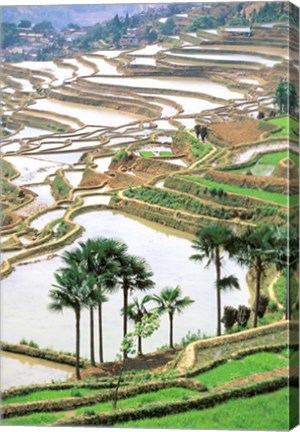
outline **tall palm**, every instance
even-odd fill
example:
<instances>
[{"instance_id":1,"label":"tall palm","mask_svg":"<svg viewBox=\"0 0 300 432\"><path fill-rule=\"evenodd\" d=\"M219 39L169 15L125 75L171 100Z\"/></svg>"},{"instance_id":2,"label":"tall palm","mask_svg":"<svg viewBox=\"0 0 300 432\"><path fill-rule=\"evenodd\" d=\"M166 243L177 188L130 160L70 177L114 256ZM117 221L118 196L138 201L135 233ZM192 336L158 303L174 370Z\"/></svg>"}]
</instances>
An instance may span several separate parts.
<instances>
[{"instance_id":1,"label":"tall palm","mask_svg":"<svg viewBox=\"0 0 300 432\"><path fill-rule=\"evenodd\" d=\"M153 288L155 284L151 278L153 274L148 264L144 258L138 257L130 255L125 255L127 256L122 256L119 262L120 263L119 286L123 292L123 336L127 335L128 317L127 311L128 309L128 300L129 294L135 291L145 291Z\"/></svg>"},{"instance_id":2,"label":"tall palm","mask_svg":"<svg viewBox=\"0 0 300 432\"><path fill-rule=\"evenodd\" d=\"M257 227L248 227L244 234L242 235L239 243L240 245L240 249L237 258L238 262L247 266L255 271L256 285L255 295L254 314L254 327L257 327L259 305L261 286L261 279L265 271L268 264L274 262L275 258L274 249L274 229L272 226L264 224Z\"/></svg>"},{"instance_id":3,"label":"tall palm","mask_svg":"<svg viewBox=\"0 0 300 432\"><path fill-rule=\"evenodd\" d=\"M299 261L299 230L298 226L290 224L291 225L283 225L279 227L278 226L274 227L274 235L272 240L273 248L269 250L269 255L274 258L274 262L278 271L283 272L286 276L287 280L286 291L286 312L285 310L286 319L289 320L291 316L291 304L292 306L291 292L290 288L292 283L291 278L293 274L297 269Z\"/></svg>"},{"instance_id":4,"label":"tall palm","mask_svg":"<svg viewBox=\"0 0 300 432\"><path fill-rule=\"evenodd\" d=\"M49 305L49 309L56 312L61 312L65 308L69 308L74 309L76 326L76 378L81 379L80 372L80 327L81 309L89 304L91 294L91 290L95 283L94 275L87 275L83 274L79 266L75 264L68 267L60 269L54 274L57 284L53 284L54 288L50 290L49 295L51 299L51 303Z\"/></svg>"},{"instance_id":5,"label":"tall palm","mask_svg":"<svg viewBox=\"0 0 300 432\"><path fill-rule=\"evenodd\" d=\"M148 316L152 313L151 312L147 310L146 305L150 300L151 302L151 298L148 294L139 301L137 297L134 297L132 303L128 304L127 311L127 317L136 324L141 322L144 316ZM139 334L138 337L138 355L141 356L143 355L142 350L142 338ZM121 312L124 316L124 310L123 307Z\"/></svg>"},{"instance_id":6,"label":"tall palm","mask_svg":"<svg viewBox=\"0 0 300 432\"><path fill-rule=\"evenodd\" d=\"M100 362L104 362L103 349L103 332L102 317L103 313L102 309L103 303L108 300L104 292L111 292L117 287L118 281L118 276L120 273L120 263L125 260L127 249L127 245L124 243L114 239L99 238L94 240L94 250L90 262L90 267L96 276L97 282L99 289L98 316L99 338L99 354Z\"/></svg>"},{"instance_id":7,"label":"tall palm","mask_svg":"<svg viewBox=\"0 0 300 432\"><path fill-rule=\"evenodd\" d=\"M274 96L273 101L275 105L277 105L280 114L286 111L287 105L287 101L288 97L287 92L288 94L288 89L287 82L283 81L281 81L277 86Z\"/></svg>"},{"instance_id":8,"label":"tall palm","mask_svg":"<svg viewBox=\"0 0 300 432\"><path fill-rule=\"evenodd\" d=\"M79 266L83 274L91 274L90 262L92 251L92 241L88 239L86 243L80 243L80 247L64 253L62 259L67 265L71 265L75 263ZM97 297L97 293L94 291L90 299L89 305L90 323L90 355L91 365L94 366L96 365L95 357L94 322L94 309L96 304L98 304Z\"/></svg>"},{"instance_id":9,"label":"tall palm","mask_svg":"<svg viewBox=\"0 0 300 432\"><path fill-rule=\"evenodd\" d=\"M231 228L220 224L212 224L206 227L202 227L197 234L197 240L193 241L192 248L198 251L198 253L191 256L189 259L202 262L206 257L207 261L206 268L212 263L214 263L216 271L217 310L217 336L221 336L221 294L222 290L231 289L239 289L239 283L237 279L233 274L222 278L221 275L223 256L222 255L222 251L227 251L231 255L235 254L236 238Z\"/></svg>"},{"instance_id":10,"label":"tall palm","mask_svg":"<svg viewBox=\"0 0 300 432\"><path fill-rule=\"evenodd\" d=\"M160 295L155 295L151 296L152 300L157 303L157 311L159 314L168 313L169 317L169 344L171 349L174 349L173 340L173 326L174 316L175 312L180 313L188 306L194 302L190 297L181 297L181 288L177 285L176 288L166 287L161 291Z\"/></svg>"}]
</instances>

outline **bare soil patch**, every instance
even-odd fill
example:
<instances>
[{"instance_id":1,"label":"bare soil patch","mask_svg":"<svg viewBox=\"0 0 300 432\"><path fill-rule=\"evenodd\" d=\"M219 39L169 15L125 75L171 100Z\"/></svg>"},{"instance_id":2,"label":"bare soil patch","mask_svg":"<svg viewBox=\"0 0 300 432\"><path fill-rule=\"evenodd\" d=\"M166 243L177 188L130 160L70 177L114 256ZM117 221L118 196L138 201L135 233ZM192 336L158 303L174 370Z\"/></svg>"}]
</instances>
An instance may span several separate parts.
<instances>
[{"instance_id":1,"label":"bare soil patch","mask_svg":"<svg viewBox=\"0 0 300 432\"><path fill-rule=\"evenodd\" d=\"M263 131L258 129L259 120L246 119L248 120L219 123L212 124L209 129L210 133L211 131L215 137L225 145L233 145L247 143L257 141L260 137Z\"/></svg>"}]
</instances>

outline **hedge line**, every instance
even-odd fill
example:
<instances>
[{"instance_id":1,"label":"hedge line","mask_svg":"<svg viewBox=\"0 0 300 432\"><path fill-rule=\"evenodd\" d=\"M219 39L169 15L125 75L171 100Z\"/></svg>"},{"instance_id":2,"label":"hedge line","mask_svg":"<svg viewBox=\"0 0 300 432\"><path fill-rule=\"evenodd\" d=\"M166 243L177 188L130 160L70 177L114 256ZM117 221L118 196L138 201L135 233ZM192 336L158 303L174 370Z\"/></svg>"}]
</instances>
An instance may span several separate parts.
<instances>
[{"instance_id":1,"label":"hedge line","mask_svg":"<svg viewBox=\"0 0 300 432\"><path fill-rule=\"evenodd\" d=\"M28 386L23 386L10 388L1 392L2 401L12 397L26 395L45 390L65 390L74 388L78 389L87 388L98 390L103 389L110 389L115 388L116 384L116 380L115 382L112 377L107 379L104 379L99 382L92 383L84 382L78 382L74 383L70 382L61 382L53 384L36 384ZM121 386L126 385L126 383L121 383Z\"/></svg>"},{"instance_id":2,"label":"hedge line","mask_svg":"<svg viewBox=\"0 0 300 432\"><path fill-rule=\"evenodd\" d=\"M242 187L265 190L265 191L279 193L296 193L296 189L297 185L294 180L287 181L287 179L274 178L268 179L262 176L249 176L241 174L236 174L231 172L219 171L211 169L206 173L206 178L215 181L232 185Z\"/></svg>"},{"instance_id":3,"label":"hedge line","mask_svg":"<svg viewBox=\"0 0 300 432\"><path fill-rule=\"evenodd\" d=\"M77 357L45 349L35 348L31 347L27 345L7 343L8 342L1 342L1 349L4 351L26 355L32 357L39 358L51 361L58 363L65 364L72 366L76 366L76 358ZM90 366L90 362L80 359L80 365L82 368L86 368Z\"/></svg>"},{"instance_id":4,"label":"hedge line","mask_svg":"<svg viewBox=\"0 0 300 432\"><path fill-rule=\"evenodd\" d=\"M35 412L50 412L74 409L78 407L109 401L113 401L114 395L114 391L96 395L88 395L81 397L71 397L45 401L37 401L25 403L11 404L5 405L0 407L0 412L3 418L26 415ZM179 387L194 390L202 392L207 390L206 386L196 381L184 379L174 379L176 380L150 382L132 386L125 388L121 388L118 393L118 399L126 399L138 395L173 387Z\"/></svg>"},{"instance_id":5,"label":"hedge line","mask_svg":"<svg viewBox=\"0 0 300 432\"><path fill-rule=\"evenodd\" d=\"M262 382L244 384L240 387L238 386L223 390L218 388L217 392L213 390L207 394L200 396L192 397L188 400L179 400L167 402L151 404L133 409L128 409L111 413L105 413L93 415L85 415L63 419L55 423L56 426L67 425L113 425L120 422L126 422L132 420L136 420L155 417L162 417L167 415L176 414L180 412L184 412L196 409L200 410L211 407L231 399L242 397L249 397L268 392L275 391L288 385L288 381L286 376L286 372L282 372L279 376L274 377L270 376Z\"/></svg>"}]
</instances>

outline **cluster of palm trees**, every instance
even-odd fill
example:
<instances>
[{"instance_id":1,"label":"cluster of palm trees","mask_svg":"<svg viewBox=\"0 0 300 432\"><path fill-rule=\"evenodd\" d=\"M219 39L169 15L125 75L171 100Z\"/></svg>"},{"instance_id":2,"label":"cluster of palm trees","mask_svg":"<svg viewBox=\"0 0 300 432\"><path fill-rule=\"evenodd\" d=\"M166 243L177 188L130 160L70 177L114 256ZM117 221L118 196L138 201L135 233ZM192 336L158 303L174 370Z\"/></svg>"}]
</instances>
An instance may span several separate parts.
<instances>
[{"instance_id":1,"label":"cluster of palm trees","mask_svg":"<svg viewBox=\"0 0 300 432\"><path fill-rule=\"evenodd\" d=\"M212 224L200 229L197 234L197 240L194 241L192 247L198 252L190 257L192 260L199 261L207 258L207 266L213 263L215 267L216 273L217 311L217 335L221 336L221 294L223 290L230 289L239 289L239 283L236 277L233 275L222 276L222 269L223 253L225 252L238 263L254 271L256 283L253 326L257 327L258 320L262 278L270 264L275 264L278 271L286 271L287 277L287 297L286 318L289 319L290 309L290 299L289 290L290 282L289 278L292 272L298 266L298 254L299 236L298 227L285 225L279 226L263 224L256 227L250 226L239 236L228 226L220 224Z\"/></svg>"},{"instance_id":2,"label":"cluster of palm trees","mask_svg":"<svg viewBox=\"0 0 300 432\"><path fill-rule=\"evenodd\" d=\"M144 316L157 312L161 314L167 313L169 318L169 340L170 348L174 348L173 333L174 314L181 312L194 301L188 297L183 297L179 285L175 288L165 287L160 294L147 295L139 301L136 296L130 304L128 296L134 292L151 290L154 286L153 274L146 260L128 253L128 245L115 239L97 238L81 242L75 250L65 252L62 258L65 265L55 273L56 283L50 291L51 302L49 308L54 311L61 311L65 308L74 309L76 322L76 377L80 380L80 317L83 308L88 308L90 315L90 352L91 364L95 367L94 312L98 308L99 344L99 361L104 362L102 322L103 318L103 304L108 301L108 294L118 290L122 291L123 297L123 337L128 333L128 318L138 324ZM217 311L217 335L221 336L221 292L227 289L239 289L239 283L235 275L223 275L223 261L225 253L242 265L254 270L256 279L256 292L254 308L254 327L257 326L262 277L268 265L275 263L278 270L298 267L298 232L297 228L278 227L267 225L261 225L257 227L249 227L242 235L238 235L227 225L215 223L200 229L192 246L196 251L189 259L201 262L207 258L206 267L214 263L216 274ZM138 339L138 353L142 355L142 338ZM147 308L150 301L155 304L151 309ZM289 318L289 301L285 317Z\"/></svg>"},{"instance_id":3,"label":"cluster of palm trees","mask_svg":"<svg viewBox=\"0 0 300 432\"><path fill-rule=\"evenodd\" d=\"M83 308L88 308L90 316L90 357L92 366L96 365L95 357L94 310L98 308L99 346L99 361L104 362L103 345L103 304L108 301L108 294L121 289L123 296L123 337L128 333L128 318L132 319L135 323L140 322L145 315L149 315L156 311L160 314L168 312L170 321L170 345L173 349L173 321L175 312L181 312L183 308L194 302L190 298L186 297L181 298L181 291L179 287L162 289L161 295L145 296L140 302L136 297L129 305L129 294L138 291L147 291L154 287L154 283L152 279L153 274L146 260L128 253L128 246L124 243L114 239L98 238L79 243L79 247L74 250L65 252L62 257L65 267L60 268L54 275L56 281L49 293L51 300L49 307L52 311L61 311L65 308L72 308L75 314L76 330L76 377L80 380L80 326L81 312ZM158 304L152 311L146 309L146 303L152 300ZM138 351L142 355L142 341L139 336Z\"/></svg>"},{"instance_id":4,"label":"cluster of palm trees","mask_svg":"<svg viewBox=\"0 0 300 432\"><path fill-rule=\"evenodd\" d=\"M280 114L284 113L288 113L292 115L296 115L299 105L299 99L295 85L291 82L289 82L284 78L277 86L274 96L273 101L277 106Z\"/></svg>"}]
</instances>

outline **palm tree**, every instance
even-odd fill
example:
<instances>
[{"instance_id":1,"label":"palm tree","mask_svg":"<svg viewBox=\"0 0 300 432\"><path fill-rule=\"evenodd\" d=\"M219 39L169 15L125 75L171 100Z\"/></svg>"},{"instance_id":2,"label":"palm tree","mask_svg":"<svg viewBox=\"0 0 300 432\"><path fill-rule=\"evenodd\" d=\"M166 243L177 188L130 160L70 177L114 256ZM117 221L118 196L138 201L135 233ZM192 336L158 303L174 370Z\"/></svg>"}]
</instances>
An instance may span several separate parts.
<instances>
[{"instance_id":1,"label":"palm tree","mask_svg":"<svg viewBox=\"0 0 300 432\"><path fill-rule=\"evenodd\" d=\"M127 335L127 324L128 318L127 314L128 308L128 300L129 294L135 291L145 291L150 289L154 287L154 283L151 279L153 274L150 268L145 259L135 256L127 255L125 256L121 256L120 262L119 286L123 292L123 336Z\"/></svg>"},{"instance_id":2,"label":"palm tree","mask_svg":"<svg viewBox=\"0 0 300 432\"><path fill-rule=\"evenodd\" d=\"M83 274L89 274L91 271L90 265L89 265L91 257L92 251L92 241L88 239L86 243L80 243L80 247L74 250L70 251L66 251L63 255L62 259L67 265L71 265L75 262L79 266ZM90 357L92 366L96 366L95 355L94 327L94 310L95 304L98 304L97 299L97 294L98 293L94 292L90 299L89 307L90 319Z\"/></svg>"},{"instance_id":3,"label":"palm tree","mask_svg":"<svg viewBox=\"0 0 300 432\"><path fill-rule=\"evenodd\" d=\"M273 101L274 104L278 106L279 112L281 114L284 112L286 112L287 98L287 84L285 81L281 81L277 86L274 96Z\"/></svg>"},{"instance_id":4,"label":"palm tree","mask_svg":"<svg viewBox=\"0 0 300 432\"><path fill-rule=\"evenodd\" d=\"M205 257L208 260L206 266L207 268L212 262L215 264L216 272L217 305L217 336L221 336L221 291L227 289L239 289L239 284L237 278L233 275L231 275L221 278L222 260L223 260L222 251L226 251L231 255L235 254L236 239L232 229L224 225L218 224L212 224L206 227L202 227L197 234L197 240L193 241L192 248L200 252L191 256L189 259L202 262Z\"/></svg>"},{"instance_id":5,"label":"palm tree","mask_svg":"<svg viewBox=\"0 0 300 432\"><path fill-rule=\"evenodd\" d=\"M181 290L179 286L176 286L176 288L166 287L161 291L160 295L155 295L151 296L152 300L158 304L157 311L159 314L168 313L169 317L169 344L171 349L174 349L173 340L173 326L174 316L175 312L181 313L185 308L194 302L190 297L181 297Z\"/></svg>"},{"instance_id":6,"label":"palm tree","mask_svg":"<svg viewBox=\"0 0 300 432\"><path fill-rule=\"evenodd\" d=\"M269 255L273 256L277 270L285 274L287 278L286 295L286 312L285 310L286 319L289 320L291 316L291 307L292 305L291 292L290 288L292 283L291 278L293 274L297 269L299 261L299 231L298 226L290 224L290 226L284 225L278 227L274 227L274 235L272 243L273 245L273 249L269 250Z\"/></svg>"},{"instance_id":7,"label":"palm tree","mask_svg":"<svg viewBox=\"0 0 300 432\"><path fill-rule=\"evenodd\" d=\"M91 268L96 276L99 291L98 312L99 342L99 354L100 362L104 362L103 349L103 344L102 305L107 299L104 292L111 292L117 287L118 281L118 276L120 273L120 263L124 262L128 246L126 244L114 239L99 238L94 240L94 251L91 257L90 264Z\"/></svg>"},{"instance_id":8,"label":"palm tree","mask_svg":"<svg viewBox=\"0 0 300 432\"><path fill-rule=\"evenodd\" d=\"M49 309L56 312L60 312L65 308L69 308L73 309L75 313L76 329L76 378L81 380L80 371L80 327L81 309L89 304L90 300L91 292L95 283L94 275L87 275L83 274L79 266L73 263L72 265L66 268L59 269L54 275L57 283L52 285L55 288L50 290L49 295L52 301L49 305Z\"/></svg>"},{"instance_id":9,"label":"palm tree","mask_svg":"<svg viewBox=\"0 0 300 432\"><path fill-rule=\"evenodd\" d=\"M274 228L269 225L261 225L257 227L248 227L245 233L241 237L239 244L240 249L236 260L241 264L246 265L254 270L256 279L256 289L254 309L254 327L257 327L259 305L261 286L261 278L265 272L267 264L274 262L275 258L274 253Z\"/></svg>"},{"instance_id":10,"label":"palm tree","mask_svg":"<svg viewBox=\"0 0 300 432\"><path fill-rule=\"evenodd\" d=\"M146 304L150 301L151 301L151 297L149 295L145 295L140 302L137 297L134 297L132 303L129 304L127 308L127 317L136 324L141 322L144 316L151 315L151 311L150 313L146 308ZM142 350L142 338L139 334L138 337L138 355L141 356L143 355ZM124 310L123 307L121 312L124 316Z\"/></svg>"}]
</instances>

